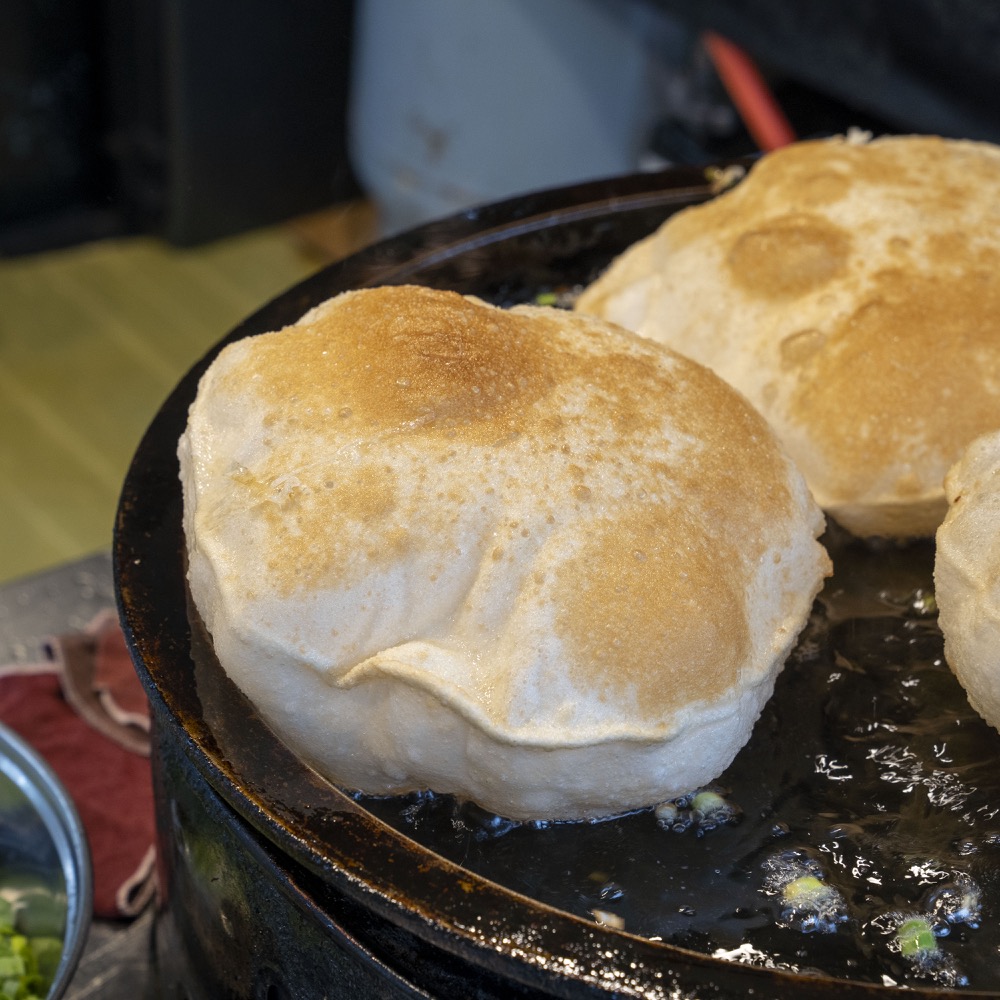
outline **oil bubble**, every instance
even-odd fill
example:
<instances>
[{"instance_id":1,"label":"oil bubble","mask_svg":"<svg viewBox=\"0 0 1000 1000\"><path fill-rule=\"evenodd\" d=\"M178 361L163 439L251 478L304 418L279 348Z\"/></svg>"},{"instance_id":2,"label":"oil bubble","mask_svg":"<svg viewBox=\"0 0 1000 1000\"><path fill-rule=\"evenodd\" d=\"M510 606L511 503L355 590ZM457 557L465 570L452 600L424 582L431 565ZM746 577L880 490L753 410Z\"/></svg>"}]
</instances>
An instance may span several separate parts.
<instances>
[{"instance_id":1,"label":"oil bubble","mask_svg":"<svg viewBox=\"0 0 1000 1000\"><path fill-rule=\"evenodd\" d=\"M727 798L727 793L717 788L706 787L681 797L658 804L653 811L659 827L676 832L683 832L692 828L699 837L719 826L736 824L742 817L742 809Z\"/></svg>"},{"instance_id":2,"label":"oil bubble","mask_svg":"<svg viewBox=\"0 0 1000 1000\"><path fill-rule=\"evenodd\" d=\"M847 904L840 892L826 881L826 876L821 864L807 854L793 849L774 855L764 861L764 892L779 897L781 905L777 921L780 926L806 933L830 933L849 920Z\"/></svg>"},{"instance_id":3,"label":"oil bubble","mask_svg":"<svg viewBox=\"0 0 1000 1000\"><path fill-rule=\"evenodd\" d=\"M928 900L928 908L937 935L946 935L954 925L964 925L975 930L979 927L982 911L979 885L969 876L963 874L958 876L952 881L936 888L931 894Z\"/></svg>"},{"instance_id":4,"label":"oil bubble","mask_svg":"<svg viewBox=\"0 0 1000 1000\"><path fill-rule=\"evenodd\" d=\"M939 943L938 936L930 918L926 914L896 911L881 916L872 921L872 925L888 936L887 947L905 962L911 977L928 981L939 987L952 988L968 985L968 978L953 957Z\"/></svg>"},{"instance_id":5,"label":"oil bubble","mask_svg":"<svg viewBox=\"0 0 1000 1000\"><path fill-rule=\"evenodd\" d=\"M611 881L607 881L602 885L598 891L598 896L601 900L606 902L621 899L624 895L624 891L622 887Z\"/></svg>"}]
</instances>

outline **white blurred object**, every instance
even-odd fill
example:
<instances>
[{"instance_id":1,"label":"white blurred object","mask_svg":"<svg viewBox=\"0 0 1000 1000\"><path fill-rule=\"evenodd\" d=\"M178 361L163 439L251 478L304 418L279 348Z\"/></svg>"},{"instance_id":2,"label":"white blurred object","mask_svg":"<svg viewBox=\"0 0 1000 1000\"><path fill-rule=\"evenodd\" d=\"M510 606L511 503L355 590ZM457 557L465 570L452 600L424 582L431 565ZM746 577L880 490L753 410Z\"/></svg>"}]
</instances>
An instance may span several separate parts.
<instances>
[{"instance_id":1,"label":"white blurred object","mask_svg":"<svg viewBox=\"0 0 1000 1000\"><path fill-rule=\"evenodd\" d=\"M362 0L358 5L350 115L349 142L353 165L364 188L378 205L383 235L478 204L537 189L640 170L649 132L657 116L657 75L663 55L682 42L682 29L652 5L638 0Z\"/></svg>"}]
</instances>

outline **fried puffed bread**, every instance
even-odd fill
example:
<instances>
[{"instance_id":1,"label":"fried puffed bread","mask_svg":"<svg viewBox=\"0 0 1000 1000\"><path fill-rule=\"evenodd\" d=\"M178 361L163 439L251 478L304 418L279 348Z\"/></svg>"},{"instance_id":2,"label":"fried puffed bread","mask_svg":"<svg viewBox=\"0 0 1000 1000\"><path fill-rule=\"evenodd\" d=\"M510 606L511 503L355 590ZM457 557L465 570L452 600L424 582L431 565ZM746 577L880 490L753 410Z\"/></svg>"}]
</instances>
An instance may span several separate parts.
<instances>
[{"instance_id":1,"label":"fried puffed bread","mask_svg":"<svg viewBox=\"0 0 1000 1000\"><path fill-rule=\"evenodd\" d=\"M935 591L939 612L939 624L945 640L945 659L966 691L970 704L991 726L1000 729L1000 531L1000 431L984 435L974 441L946 477L946 493L950 508L936 535L935 572Z\"/></svg>"},{"instance_id":2,"label":"fried puffed bread","mask_svg":"<svg viewBox=\"0 0 1000 1000\"><path fill-rule=\"evenodd\" d=\"M706 364L741 391L764 414L802 470L820 506L856 536L931 537L945 513L943 477L973 438L1000 424L1000 149L988 144L927 137L888 137L869 142L853 137L798 143L762 157L743 181L714 200L676 214L653 235L627 250L580 298L578 308L623 325Z\"/></svg>"},{"instance_id":3,"label":"fried puffed bread","mask_svg":"<svg viewBox=\"0 0 1000 1000\"><path fill-rule=\"evenodd\" d=\"M695 788L720 774L746 740L829 567L818 538L824 519L765 422L737 393L702 366L596 319L534 306L503 310L457 294L414 287L387 287L346 293L324 303L287 329L239 341L224 349L203 377L179 446L191 593L222 665L287 745L335 784L378 794L429 788L473 800L488 810L516 819L568 819L618 814Z\"/></svg>"}]
</instances>

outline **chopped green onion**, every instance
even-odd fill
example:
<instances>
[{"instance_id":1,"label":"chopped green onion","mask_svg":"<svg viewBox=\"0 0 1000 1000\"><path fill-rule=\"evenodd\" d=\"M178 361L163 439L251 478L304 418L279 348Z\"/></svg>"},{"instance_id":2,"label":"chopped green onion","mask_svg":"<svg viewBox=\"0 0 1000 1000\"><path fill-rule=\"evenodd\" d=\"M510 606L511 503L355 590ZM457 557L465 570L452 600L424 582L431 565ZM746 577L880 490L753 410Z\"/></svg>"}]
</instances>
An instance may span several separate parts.
<instances>
[{"instance_id":1,"label":"chopped green onion","mask_svg":"<svg viewBox=\"0 0 1000 1000\"><path fill-rule=\"evenodd\" d=\"M704 790L697 793L691 803L692 809L705 816L720 810L728 808L728 804L724 798L716 792L709 790Z\"/></svg>"},{"instance_id":2,"label":"chopped green onion","mask_svg":"<svg viewBox=\"0 0 1000 1000\"><path fill-rule=\"evenodd\" d=\"M921 917L914 917L903 921L897 929L896 938L900 952L904 957L915 958L936 952L939 947L930 924L927 920Z\"/></svg>"},{"instance_id":3,"label":"chopped green onion","mask_svg":"<svg viewBox=\"0 0 1000 1000\"><path fill-rule=\"evenodd\" d=\"M811 875L805 875L790 881L783 889L783 900L790 905L800 906L814 904L829 897L831 892L830 886L825 885L818 877Z\"/></svg>"}]
</instances>

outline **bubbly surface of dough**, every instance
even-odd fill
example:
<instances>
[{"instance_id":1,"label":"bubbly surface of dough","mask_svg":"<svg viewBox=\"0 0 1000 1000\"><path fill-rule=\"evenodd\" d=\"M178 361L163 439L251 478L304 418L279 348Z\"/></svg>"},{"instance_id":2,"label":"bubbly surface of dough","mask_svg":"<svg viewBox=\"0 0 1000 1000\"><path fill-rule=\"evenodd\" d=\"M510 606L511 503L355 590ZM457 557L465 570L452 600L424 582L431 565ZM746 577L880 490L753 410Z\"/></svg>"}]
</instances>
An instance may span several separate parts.
<instances>
[{"instance_id":1,"label":"bubbly surface of dough","mask_svg":"<svg viewBox=\"0 0 1000 1000\"><path fill-rule=\"evenodd\" d=\"M607 816L692 789L718 775L744 743L828 569L820 512L765 422L736 392L700 365L594 318L534 306L502 310L456 294L410 286L348 292L314 309L293 327L227 345L203 377L179 446L191 593L223 666L284 741L332 781L374 794L427 788L461 795L514 819Z\"/></svg>"},{"instance_id":2,"label":"bubbly surface of dough","mask_svg":"<svg viewBox=\"0 0 1000 1000\"><path fill-rule=\"evenodd\" d=\"M949 510L936 535L935 592L939 610L939 622L945 641L945 658L965 690L971 704L991 726L1000 730L1000 530L1000 430L977 438L947 475L946 488Z\"/></svg>"},{"instance_id":3,"label":"bubbly surface of dough","mask_svg":"<svg viewBox=\"0 0 1000 1000\"><path fill-rule=\"evenodd\" d=\"M580 297L578 308L621 324L699 360L741 390L768 419L803 472L820 506L856 535L931 536L945 514L943 476L975 436L1000 425L1000 149L986 143L908 136L862 141L846 138L798 143L763 157L740 184L712 201L678 213L650 237L629 249Z\"/></svg>"}]
</instances>

